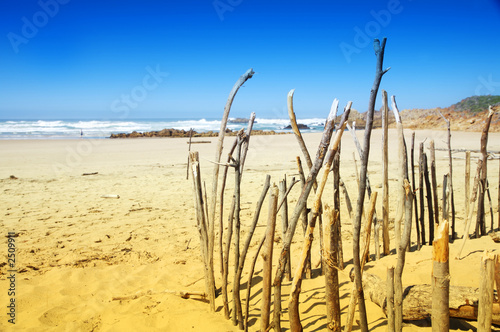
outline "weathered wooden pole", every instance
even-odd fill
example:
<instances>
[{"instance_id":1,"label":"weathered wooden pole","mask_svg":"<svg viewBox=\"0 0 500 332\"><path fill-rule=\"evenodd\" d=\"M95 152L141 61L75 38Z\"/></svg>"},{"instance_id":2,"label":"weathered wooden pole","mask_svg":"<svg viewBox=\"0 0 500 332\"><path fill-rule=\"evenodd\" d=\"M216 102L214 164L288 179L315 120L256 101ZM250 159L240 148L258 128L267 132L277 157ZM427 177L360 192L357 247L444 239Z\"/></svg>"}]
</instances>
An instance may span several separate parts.
<instances>
[{"instance_id":1,"label":"weathered wooden pole","mask_svg":"<svg viewBox=\"0 0 500 332\"><path fill-rule=\"evenodd\" d=\"M386 42L387 38L383 38L382 43L377 39L374 40L374 49L376 57L376 70L374 82L371 88L367 114L364 139L363 156L361 166L360 182L356 207L353 237L353 259L355 275L355 282L358 293L358 301L360 316L360 326L362 332L368 332L368 326L362 281L360 258L360 252L359 241L360 237L361 221L366 189L366 181L371 133L373 125L373 118L376 98L382 77L391 68L383 69L383 61Z\"/></svg>"},{"instance_id":2,"label":"weathered wooden pole","mask_svg":"<svg viewBox=\"0 0 500 332\"><path fill-rule=\"evenodd\" d=\"M288 202L285 195L286 195L287 189L286 174L281 182L279 182L279 187L280 195L282 202L281 218L282 224L282 238L284 238L286 234L288 227ZM288 252L286 265L285 268L285 274L290 282L291 280L291 261L290 252Z\"/></svg>"},{"instance_id":3,"label":"weathered wooden pole","mask_svg":"<svg viewBox=\"0 0 500 332\"><path fill-rule=\"evenodd\" d=\"M240 285L241 277L243 270L247 253L256 227L259 219L261 209L270 186L270 175L267 175L265 181L263 189L260 197L257 203L256 209L254 215L244 246L241 252L241 256L239 260L238 268L236 272L234 280L233 293L233 301L235 302L234 306L233 321L237 317L238 324L240 329L243 330L244 326L244 321L242 311L240 295Z\"/></svg>"},{"instance_id":4,"label":"weathered wooden pole","mask_svg":"<svg viewBox=\"0 0 500 332\"><path fill-rule=\"evenodd\" d=\"M403 297L402 276L405 262L406 248L410 245L412 216L413 200L414 195L411 186L406 179L404 184L405 198L405 218L404 229L400 244L397 263L395 271L395 300L394 298L395 306L395 328L398 332L402 331L403 317Z\"/></svg>"},{"instance_id":5,"label":"weathered wooden pole","mask_svg":"<svg viewBox=\"0 0 500 332\"><path fill-rule=\"evenodd\" d=\"M478 237L486 234L485 212L484 203L486 187L487 171L487 154L488 134L493 114L494 114L493 108L490 105L489 109L489 113L482 131L481 141L481 157L480 157L483 161L480 180L480 189L478 199L478 203L476 223L476 237Z\"/></svg>"},{"instance_id":6,"label":"weathered wooden pole","mask_svg":"<svg viewBox=\"0 0 500 332\"><path fill-rule=\"evenodd\" d=\"M388 323L387 332L394 332L395 330L394 304L394 267L388 267L387 270L386 290L387 306L387 325Z\"/></svg>"},{"instance_id":7,"label":"weathered wooden pole","mask_svg":"<svg viewBox=\"0 0 500 332\"><path fill-rule=\"evenodd\" d=\"M424 190L424 171L425 165L424 167L425 162L424 155L424 145L421 141L419 148L419 190L420 212L420 230L421 244L424 245L426 244L425 231L425 211Z\"/></svg>"},{"instance_id":8,"label":"weathered wooden pole","mask_svg":"<svg viewBox=\"0 0 500 332\"><path fill-rule=\"evenodd\" d=\"M341 126L336 132L334 140L326 157L327 160L324 169L323 175L321 181L318 186L315 197L312 215L305 238L304 246L302 251L301 258L295 271L290 293L289 308L290 327L291 331L302 331L302 327L298 310L300 290L303 276L309 253L311 248L316 220L321 212L321 202L322 196L334 158L338 150L341 140L343 132L348 122L344 121ZM332 111L335 110L335 114L338 107L338 101L336 98L332 105ZM350 112L351 103L350 101L344 110L344 115ZM343 115L343 119L347 118Z\"/></svg>"},{"instance_id":9,"label":"weathered wooden pole","mask_svg":"<svg viewBox=\"0 0 500 332\"><path fill-rule=\"evenodd\" d=\"M435 149L434 140L431 140L429 144L430 156L430 161L431 179L432 191L434 211L434 222L435 224L439 224L439 209L437 189L437 179L436 168L435 153ZM430 240L430 243L432 243L432 240Z\"/></svg>"},{"instance_id":10,"label":"weathered wooden pole","mask_svg":"<svg viewBox=\"0 0 500 332\"><path fill-rule=\"evenodd\" d=\"M497 258L492 254L485 251L484 252L481 258L480 273L479 301L478 310L478 332L487 332L491 331L493 304L494 276L494 270L495 272L494 264Z\"/></svg>"},{"instance_id":11,"label":"weathered wooden pole","mask_svg":"<svg viewBox=\"0 0 500 332\"><path fill-rule=\"evenodd\" d=\"M188 156L187 169L187 173L186 177L187 181L189 179L190 167L190 157L189 155L191 151L191 147L192 139L193 128L190 128L189 134L188 149Z\"/></svg>"},{"instance_id":12,"label":"weathered wooden pole","mask_svg":"<svg viewBox=\"0 0 500 332\"><path fill-rule=\"evenodd\" d=\"M344 268L343 256L342 239L341 227L340 208L340 150L341 146L340 145L336 156L334 157L332 170L334 179L333 183L334 191L334 201L333 210L337 212L336 219L334 225L334 229L331 229L331 248L335 249L334 251L337 255L336 262L337 260L337 267L343 270Z\"/></svg>"},{"instance_id":13,"label":"weathered wooden pole","mask_svg":"<svg viewBox=\"0 0 500 332\"><path fill-rule=\"evenodd\" d=\"M238 311L241 311L241 305L239 287L239 281L238 270L240 255L240 233L241 223L240 219L241 183L240 165L241 155L241 146L246 137L241 130L237 137L238 144L237 142L235 165L235 179L234 204L235 208L234 217L234 266L235 270L233 284L233 309L232 322L235 327L238 323L238 319L237 317Z\"/></svg>"},{"instance_id":14,"label":"weathered wooden pole","mask_svg":"<svg viewBox=\"0 0 500 332\"><path fill-rule=\"evenodd\" d=\"M257 259L258 259L260 251L266 239L266 234L264 234L264 235L261 239L258 246L257 247L256 252L252 261L252 263L250 266L249 276L247 284L247 290L245 302L245 309L244 322L245 332L248 332L248 324L249 308L250 294L251 296L252 281L255 267Z\"/></svg>"},{"instance_id":15,"label":"weathered wooden pole","mask_svg":"<svg viewBox=\"0 0 500 332\"><path fill-rule=\"evenodd\" d=\"M297 224L298 220L303 213L309 195L311 191L317 175L323 164L324 159L329 146L332 133L333 132L335 115L336 110L332 109L327 119L320 144L319 145L315 161L307 178L305 186L304 186L297 202L293 213L289 220L289 226L283 242L283 247L280 254L273 285L281 284L284 273L287 253L290 249L290 247ZM345 111L340 121L341 127L345 127L344 123L346 122L351 109Z\"/></svg>"},{"instance_id":16,"label":"weathered wooden pole","mask_svg":"<svg viewBox=\"0 0 500 332\"><path fill-rule=\"evenodd\" d=\"M466 218L469 214L470 196L470 151L466 151L465 154L465 189L464 187L465 194L464 192L465 198L465 214Z\"/></svg>"},{"instance_id":17,"label":"weathered wooden pole","mask_svg":"<svg viewBox=\"0 0 500 332\"><path fill-rule=\"evenodd\" d=\"M405 202L404 183L406 176L405 172L406 162L405 142L404 137L403 127L399 111L395 102L394 96L392 96L392 109L396 122L396 128L398 136L398 154L399 158L398 169L397 176L398 174L398 182L397 191L398 203L396 211L396 215L394 223L396 251L399 252L401 237L401 225L403 221L405 208L404 207Z\"/></svg>"},{"instance_id":18,"label":"weathered wooden pole","mask_svg":"<svg viewBox=\"0 0 500 332\"><path fill-rule=\"evenodd\" d=\"M474 210L475 202L476 202L481 171L483 162L481 158L478 159L477 168L476 174L472 191L472 195L470 199L470 203L469 213L467 217L466 224L464 230L463 240L458 253L455 259L460 259L461 253L465 245L466 241L469 237L469 232L472 221Z\"/></svg>"},{"instance_id":19,"label":"weathered wooden pole","mask_svg":"<svg viewBox=\"0 0 500 332\"><path fill-rule=\"evenodd\" d=\"M416 231L417 245L417 250L421 250L420 233L418 209L418 205L417 196L414 197L415 220ZM414 159L414 153L415 137L415 133L413 130L412 134L411 145L411 166L412 186L413 188L417 188L416 179L415 181Z\"/></svg>"},{"instance_id":20,"label":"weathered wooden pole","mask_svg":"<svg viewBox=\"0 0 500 332\"><path fill-rule=\"evenodd\" d=\"M370 199L368 215L366 229L365 243L363 252L363 256L361 258L361 268L362 274L366 261L367 263L367 257L369 253L370 239L371 226L372 224L376 201L377 196L377 192L375 192ZM356 304L358 300L358 295L356 285L354 282L350 297L350 299L346 323L344 328L344 332L351 332L353 323Z\"/></svg>"},{"instance_id":21,"label":"weathered wooden pole","mask_svg":"<svg viewBox=\"0 0 500 332\"><path fill-rule=\"evenodd\" d=\"M205 203L203 197L201 181L201 176L199 162L199 155L197 151L190 152L190 163L192 171L194 200L195 202L195 211L198 231L200 235L200 245L204 264L205 286L206 291L210 304L211 311L215 311L215 283L213 271L213 263L210 267L209 252L208 229L204 206Z\"/></svg>"},{"instance_id":22,"label":"weathered wooden pole","mask_svg":"<svg viewBox=\"0 0 500 332\"><path fill-rule=\"evenodd\" d=\"M497 211L498 219L498 223L497 227L499 231L500 229L500 157L499 160L499 173L498 180L499 178L498 191L498 196Z\"/></svg>"},{"instance_id":23,"label":"weathered wooden pole","mask_svg":"<svg viewBox=\"0 0 500 332\"><path fill-rule=\"evenodd\" d=\"M450 283L449 264L449 225L447 220L443 219L442 223L438 226L436 236L433 242L433 269L431 286L432 284L432 330L435 332L445 332L449 331L449 287Z\"/></svg>"},{"instance_id":24,"label":"weathered wooden pole","mask_svg":"<svg viewBox=\"0 0 500 332\"><path fill-rule=\"evenodd\" d=\"M266 239L264 245L264 250L262 254L263 262L263 276L262 295L261 318L261 332L266 331L270 322L270 311L271 293L272 271L272 259L274 240L274 236L276 220L278 197L278 187L274 184L271 189L269 203L269 208L268 221L266 231Z\"/></svg>"},{"instance_id":25,"label":"weathered wooden pole","mask_svg":"<svg viewBox=\"0 0 500 332\"><path fill-rule=\"evenodd\" d=\"M224 109L224 113L221 121L221 125L218 136L218 140L214 162L214 166L212 182L212 193L209 208L210 208L207 222L208 224L208 262L210 270L211 279L215 280L213 269L213 260L214 250L215 234L214 230L217 198L217 193L219 170L219 164L223 148L223 144L228 118L232 104L238 90L248 79L252 78L254 72L251 68L242 75L234 85L230 93ZM215 298L215 284L210 290L209 297ZM211 306L211 311L215 311L215 302Z\"/></svg>"},{"instance_id":26,"label":"weathered wooden pole","mask_svg":"<svg viewBox=\"0 0 500 332\"><path fill-rule=\"evenodd\" d=\"M323 233L325 237L324 243L325 271L325 297L327 313L327 331L341 332L341 324L340 315L341 311L340 306L339 285L338 272L337 268L338 264L337 259L338 261L338 236L336 224L339 222L339 211L331 208L325 204L325 213L326 217L325 228Z\"/></svg>"},{"instance_id":27,"label":"weathered wooden pole","mask_svg":"<svg viewBox=\"0 0 500 332\"><path fill-rule=\"evenodd\" d=\"M433 201L431 184L429 178L428 166L427 159L427 155L424 153L423 157L424 161L424 177L427 196L427 202L429 221L429 245L432 245L432 243L434 236L434 229L435 225L434 224L433 205Z\"/></svg>"},{"instance_id":28,"label":"weathered wooden pole","mask_svg":"<svg viewBox=\"0 0 500 332\"><path fill-rule=\"evenodd\" d=\"M383 253L385 256L390 254L389 220L389 196L388 173L388 103L387 92L384 90L382 90L382 105L382 160L383 183L382 204L382 215L383 221L382 225L383 231Z\"/></svg>"},{"instance_id":29,"label":"weathered wooden pole","mask_svg":"<svg viewBox=\"0 0 500 332\"><path fill-rule=\"evenodd\" d=\"M302 222L303 235L305 236L306 232L307 232L308 220L308 214L307 201L302 212L301 218ZM299 156L296 157L298 169L301 183L301 188L303 191L306 183L306 179L304 174L302 165L301 160ZM309 254L308 260L305 273L306 274L306 278L311 278L311 265L312 267L311 255Z\"/></svg>"}]
</instances>

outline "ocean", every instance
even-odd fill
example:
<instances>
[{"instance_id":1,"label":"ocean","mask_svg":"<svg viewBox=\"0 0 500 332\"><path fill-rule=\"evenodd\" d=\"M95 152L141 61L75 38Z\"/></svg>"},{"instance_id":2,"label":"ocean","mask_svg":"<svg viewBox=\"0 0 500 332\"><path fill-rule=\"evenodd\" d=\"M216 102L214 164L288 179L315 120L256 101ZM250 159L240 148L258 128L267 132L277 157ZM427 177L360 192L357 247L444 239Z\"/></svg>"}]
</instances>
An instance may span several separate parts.
<instances>
[{"instance_id":1,"label":"ocean","mask_svg":"<svg viewBox=\"0 0 500 332\"><path fill-rule=\"evenodd\" d=\"M214 119L139 119L135 120L118 120L114 121L90 120L0 120L0 140L25 139L70 139L81 138L104 139L109 138L111 134L136 132L158 131L166 128L171 129L188 130L192 129L198 132L214 131L218 131L220 128L221 121ZM273 130L278 132L289 131L283 128L291 123L288 119L263 119L257 118L253 128L257 130ZM315 118L308 119L298 119L297 123L306 125L311 129L303 130L303 132L320 132L323 130L325 119ZM227 127L232 130L238 130L241 128L246 128L247 123L228 123Z\"/></svg>"}]
</instances>

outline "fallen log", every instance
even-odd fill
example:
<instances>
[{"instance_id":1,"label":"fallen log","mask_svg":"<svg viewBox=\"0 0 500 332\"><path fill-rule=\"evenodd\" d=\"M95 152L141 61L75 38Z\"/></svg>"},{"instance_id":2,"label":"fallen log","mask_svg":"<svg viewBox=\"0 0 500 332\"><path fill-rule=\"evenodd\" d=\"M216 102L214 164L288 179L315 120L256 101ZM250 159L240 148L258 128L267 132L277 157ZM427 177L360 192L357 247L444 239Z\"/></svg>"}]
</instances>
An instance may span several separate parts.
<instances>
[{"instance_id":1,"label":"fallen log","mask_svg":"<svg viewBox=\"0 0 500 332\"><path fill-rule=\"evenodd\" d=\"M408 321L430 319L432 312L432 286L428 284L412 285L404 288L403 297L403 320ZM460 286L449 286L449 304L450 318L456 318L472 320L477 320L478 311L479 289L470 287ZM386 281L373 274L363 273L363 288L366 296L373 302L382 308L385 315L387 315ZM492 318L493 325L500 325L500 303L493 303Z\"/></svg>"}]
</instances>

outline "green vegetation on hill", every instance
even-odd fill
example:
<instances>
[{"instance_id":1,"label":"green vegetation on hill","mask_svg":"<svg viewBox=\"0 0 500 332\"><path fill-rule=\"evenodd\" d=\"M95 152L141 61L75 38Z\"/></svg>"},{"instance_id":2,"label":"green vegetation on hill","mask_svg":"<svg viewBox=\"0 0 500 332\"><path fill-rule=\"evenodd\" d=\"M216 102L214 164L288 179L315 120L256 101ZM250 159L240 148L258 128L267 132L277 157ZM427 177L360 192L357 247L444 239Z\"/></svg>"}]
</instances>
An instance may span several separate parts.
<instances>
[{"instance_id":1,"label":"green vegetation on hill","mask_svg":"<svg viewBox=\"0 0 500 332\"><path fill-rule=\"evenodd\" d=\"M469 97L451 106L450 109L456 111L469 111L474 113L483 111L488 109L489 105L493 105L500 102L500 96L484 95L480 96L475 96Z\"/></svg>"}]
</instances>

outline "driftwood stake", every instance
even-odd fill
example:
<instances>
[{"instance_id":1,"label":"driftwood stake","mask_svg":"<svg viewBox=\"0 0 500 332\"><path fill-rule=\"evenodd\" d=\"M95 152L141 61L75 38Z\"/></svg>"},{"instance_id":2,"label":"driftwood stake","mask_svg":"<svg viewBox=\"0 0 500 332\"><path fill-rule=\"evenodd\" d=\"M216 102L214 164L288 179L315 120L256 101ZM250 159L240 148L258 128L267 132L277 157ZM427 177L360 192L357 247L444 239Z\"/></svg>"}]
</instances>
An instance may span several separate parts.
<instances>
[{"instance_id":1,"label":"driftwood stake","mask_svg":"<svg viewBox=\"0 0 500 332\"><path fill-rule=\"evenodd\" d=\"M213 264L210 266L209 251L208 230L204 207L206 203L203 199L203 193L201 183L201 176L199 162L199 155L197 151L193 152L190 152L190 163L192 170L194 200L195 202L195 211L197 222L197 226L200 236L200 245L204 264L205 286L209 301L211 310L215 312L215 283L213 269Z\"/></svg>"},{"instance_id":2,"label":"driftwood stake","mask_svg":"<svg viewBox=\"0 0 500 332\"><path fill-rule=\"evenodd\" d=\"M368 332L368 327L361 275L360 252L359 241L360 237L361 221L364 202L366 189L366 179L370 146L370 141L373 124L373 118L376 98L382 77L390 68L383 70L383 61L386 42L387 38L383 38L382 43L377 39L374 40L374 49L376 57L376 70L374 82L370 92L365 130L362 162L361 167L360 182L356 207L353 237L353 257L355 276L355 281L359 299L360 325L362 332Z\"/></svg>"},{"instance_id":3,"label":"driftwood stake","mask_svg":"<svg viewBox=\"0 0 500 332\"><path fill-rule=\"evenodd\" d=\"M321 141L319 145L315 161L307 178L306 183L297 202L293 213L289 221L289 226L285 237L276 272L274 281L274 285L281 283L285 268L286 258L287 252L289 251L298 220L303 213L309 195L312 189L313 184L319 171L323 164L323 161L327 152L333 130L336 109L332 109L327 119ZM341 121L341 126L345 127L344 123L346 122L351 109L344 111Z\"/></svg>"},{"instance_id":4,"label":"driftwood stake","mask_svg":"<svg viewBox=\"0 0 500 332\"><path fill-rule=\"evenodd\" d=\"M245 332L248 332L248 324L249 308L250 294L251 296L252 281L255 267L257 259L258 259L260 251L266 239L266 235L265 233L258 245L253 259L250 267L249 276L247 284L247 290L245 302L245 307L244 324Z\"/></svg>"},{"instance_id":5,"label":"driftwood stake","mask_svg":"<svg viewBox=\"0 0 500 332\"><path fill-rule=\"evenodd\" d=\"M483 161L481 172L480 181L480 189L478 199L478 203L476 223L476 237L478 237L486 234L485 212L484 203L485 193L486 189L487 171L487 153L488 135L489 129L494 112L491 106L489 108L489 113L487 118L486 123L482 131L481 141L481 157L480 157Z\"/></svg>"},{"instance_id":6,"label":"driftwood stake","mask_svg":"<svg viewBox=\"0 0 500 332\"><path fill-rule=\"evenodd\" d=\"M398 202L394 224L395 235L395 239L396 251L399 252L401 237L401 225L403 221L404 215L404 203L405 199L404 188L405 173L406 157L404 148L405 144L404 136L403 127L399 113L398 109L395 102L394 96L392 96L392 103L393 101L392 109L396 122L396 126L398 137L398 154L399 158L398 169L398 188L397 192Z\"/></svg>"},{"instance_id":7,"label":"driftwood stake","mask_svg":"<svg viewBox=\"0 0 500 332\"><path fill-rule=\"evenodd\" d=\"M217 199L217 192L219 169L219 164L222 153L224 137L227 123L232 103L239 88L249 79L253 76L254 72L252 69L248 69L239 79L232 88L225 106L218 137L218 142L214 162L214 166L212 184L212 193L210 203L210 208L208 224L208 258L211 269L212 278L214 279L213 272L214 235L215 216ZM214 289L209 291L214 293L214 294L209 294L209 298L215 298L215 286ZM211 306L211 310L215 312L215 305L214 302Z\"/></svg>"},{"instance_id":8,"label":"driftwood stake","mask_svg":"<svg viewBox=\"0 0 500 332\"><path fill-rule=\"evenodd\" d=\"M450 283L449 264L449 227L447 219L442 222L438 227L436 237L433 242L433 255L432 290L432 330L436 332L444 332L449 331L449 287Z\"/></svg>"},{"instance_id":9,"label":"driftwood stake","mask_svg":"<svg viewBox=\"0 0 500 332\"><path fill-rule=\"evenodd\" d=\"M476 174L472 191L472 195L470 199L470 206L464 231L463 240L458 253L455 259L460 259L461 253L465 245L466 241L469 237L469 232L472 221L474 210L475 203L477 198L478 188L482 166L483 160L478 158L477 169Z\"/></svg>"},{"instance_id":10,"label":"driftwood stake","mask_svg":"<svg viewBox=\"0 0 500 332\"><path fill-rule=\"evenodd\" d=\"M334 140L326 157L326 163L321 181L318 186L313 206L312 217L309 223L308 232L306 233L304 245L300 259L294 275L293 281L290 292L289 309L290 327L291 331L302 331L302 326L300 320L298 307L300 290L303 275L312 243L314 230L316 221L321 212L321 199L333 161L339 147L343 132L347 123L345 120L341 127L336 132ZM332 105L332 109L331 114L338 109L338 101L336 98ZM344 111L344 114L349 114L351 105L353 103L349 102Z\"/></svg>"},{"instance_id":11,"label":"driftwood stake","mask_svg":"<svg viewBox=\"0 0 500 332\"><path fill-rule=\"evenodd\" d=\"M303 210L301 215L302 223L303 234L305 237L305 235L307 231L308 222L307 201L306 203ZM296 157L297 162L298 170L303 191L306 182L302 166L301 160L299 156ZM308 262L306 268L305 275L306 273L306 278L311 278L311 268L312 264L311 260L311 256L309 253Z\"/></svg>"},{"instance_id":12,"label":"driftwood stake","mask_svg":"<svg viewBox=\"0 0 500 332\"><path fill-rule=\"evenodd\" d=\"M387 270L387 292L386 296L387 300L387 318L388 326L387 331L390 332L394 332L395 330L394 306L394 267L388 267Z\"/></svg>"},{"instance_id":13,"label":"driftwood stake","mask_svg":"<svg viewBox=\"0 0 500 332\"><path fill-rule=\"evenodd\" d=\"M270 312L271 290L272 262L273 247L274 241L274 236L276 220L278 197L278 187L274 184L271 189L269 203L269 210L267 227L266 232L266 238L264 248L262 255L263 261L263 275L261 317L261 332L266 331L270 322Z\"/></svg>"},{"instance_id":14,"label":"driftwood stake","mask_svg":"<svg viewBox=\"0 0 500 332\"><path fill-rule=\"evenodd\" d=\"M403 296L402 277L405 260L406 249L410 244L413 198L413 192L409 183L406 179L404 184L405 198L405 219L403 235L400 244L397 263L395 271L395 327L396 331L402 331L403 315Z\"/></svg>"},{"instance_id":15,"label":"driftwood stake","mask_svg":"<svg viewBox=\"0 0 500 332\"><path fill-rule=\"evenodd\" d=\"M240 285L241 277L244 266L246 256L257 224L259 219L261 209L265 198L270 186L270 175L267 175L262 192L257 204L252 223L243 248L239 262L238 269L236 273L235 278L233 293L234 293L233 301L235 301L235 312L232 317L237 317L240 329L244 329L244 323L241 304L240 293Z\"/></svg>"},{"instance_id":16,"label":"driftwood stake","mask_svg":"<svg viewBox=\"0 0 500 332\"><path fill-rule=\"evenodd\" d=\"M373 218L372 218L374 213L377 195L375 191L370 199L366 230L365 244L361 261L361 270L363 273L364 266L367 260L367 257L369 253L370 237L371 226ZM347 321L343 332L351 332L354 319L354 315L356 304L358 300L358 296L356 286L357 285L353 284L353 288L351 292L350 301L348 309Z\"/></svg>"},{"instance_id":17,"label":"driftwood stake","mask_svg":"<svg viewBox=\"0 0 500 332\"><path fill-rule=\"evenodd\" d=\"M187 181L189 179L190 167L190 157L189 155L191 151L192 136L193 128L191 128L189 134L189 138L188 145L189 143L188 150L188 156L187 169L187 173L186 177Z\"/></svg>"},{"instance_id":18,"label":"driftwood stake","mask_svg":"<svg viewBox=\"0 0 500 332\"><path fill-rule=\"evenodd\" d=\"M389 219L389 196L388 173L388 103L387 92L384 90L382 90L383 99L382 100L383 105L382 108L382 127L383 131L382 136L382 156L383 178L383 187L382 210L382 214L383 222L382 226L383 230L383 255L390 255Z\"/></svg>"},{"instance_id":19,"label":"driftwood stake","mask_svg":"<svg viewBox=\"0 0 500 332\"><path fill-rule=\"evenodd\" d=\"M435 149L434 140L431 140L429 144L430 156L430 163L431 179L432 191L434 211L434 222L435 224L439 224L439 207L438 203L437 184L436 164L435 157ZM432 240L429 241L432 243Z\"/></svg>"},{"instance_id":20,"label":"driftwood stake","mask_svg":"<svg viewBox=\"0 0 500 332\"><path fill-rule=\"evenodd\" d=\"M480 281L479 294L478 317L478 332L482 332L491 331L493 303L494 271L495 270L494 265L496 259L494 255L485 251L481 259L480 275L481 277Z\"/></svg>"},{"instance_id":21,"label":"driftwood stake","mask_svg":"<svg viewBox=\"0 0 500 332\"><path fill-rule=\"evenodd\" d=\"M421 250L420 233L418 207L417 196L414 197L415 220L416 231L417 245L417 250ZM414 153L415 137L415 133L413 130L412 134L411 147L411 166L412 186L413 188L417 188L416 179L415 181L414 159Z\"/></svg>"},{"instance_id":22,"label":"driftwood stake","mask_svg":"<svg viewBox=\"0 0 500 332\"><path fill-rule=\"evenodd\" d=\"M419 190L420 212L420 230L421 244L424 245L426 244L425 231L425 212L424 191L424 171L425 165L424 167L425 162L424 157L424 145L422 141L419 147Z\"/></svg>"},{"instance_id":23,"label":"driftwood stake","mask_svg":"<svg viewBox=\"0 0 500 332\"><path fill-rule=\"evenodd\" d=\"M469 214L470 196L470 156L471 152L466 150L465 155L465 190L464 188L465 194L465 214L466 218Z\"/></svg>"},{"instance_id":24,"label":"driftwood stake","mask_svg":"<svg viewBox=\"0 0 500 332\"><path fill-rule=\"evenodd\" d=\"M323 254L325 262L325 297L327 313L327 331L341 332L341 330L339 286L338 272L337 268L338 264L338 255L337 251L338 241L337 229L336 225L339 221L339 210L331 209L325 203L325 211L326 219L325 228L323 233L325 237L324 243L325 245Z\"/></svg>"},{"instance_id":25,"label":"driftwood stake","mask_svg":"<svg viewBox=\"0 0 500 332\"><path fill-rule=\"evenodd\" d=\"M424 176L425 184L427 196L428 220L429 218L429 245L432 245L432 243L434 236L434 226L435 228L433 209L433 201L431 184L429 179L429 175L427 159L427 155L424 153L423 157Z\"/></svg>"},{"instance_id":26,"label":"driftwood stake","mask_svg":"<svg viewBox=\"0 0 500 332\"><path fill-rule=\"evenodd\" d=\"M447 134L448 132L447 139L448 158L449 168L449 178L450 194L451 214L452 212L451 219L451 240L453 241L456 235L455 228L455 205L454 201L453 178L453 171L452 160L451 137L451 130L450 121L444 117L440 111L438 111L441 116L445 121L447 125Z\"/></svg>"}]
</instances>

